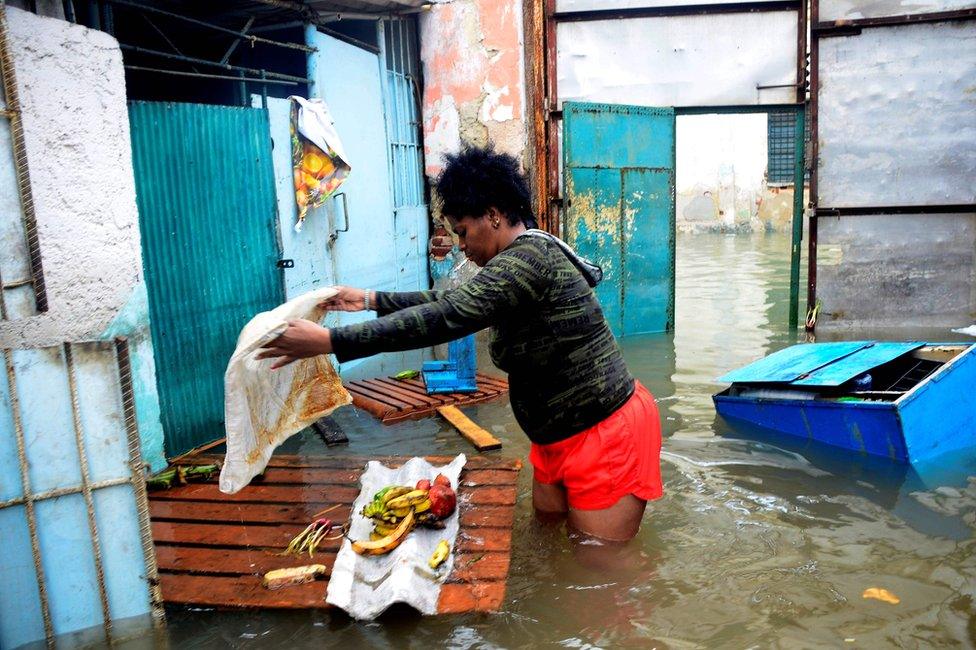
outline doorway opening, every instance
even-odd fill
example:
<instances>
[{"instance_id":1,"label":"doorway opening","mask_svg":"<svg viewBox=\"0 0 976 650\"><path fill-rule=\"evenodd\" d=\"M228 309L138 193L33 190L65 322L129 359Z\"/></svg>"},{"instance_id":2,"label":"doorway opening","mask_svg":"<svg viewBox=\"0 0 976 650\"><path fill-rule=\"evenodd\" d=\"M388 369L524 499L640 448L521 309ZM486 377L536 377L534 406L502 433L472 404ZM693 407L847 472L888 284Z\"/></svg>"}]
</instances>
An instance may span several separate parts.
<instances>
[{"instance_id":1,"label":"doorway opening","mask_svg":"<svg viewBox=\"0 0 976 650\"><path fill-rule=\"evenodd\" d=\"M794 233L794 198L797 118L795 111L701 112L676 116L676 181L675 186L676 265L675 328L677 335L692 335L705 320L733 320L745 338L750 332L773 329L789 339L795 330L790 326L803 316L795 311L791 320L791 298L805 282L805 265L801 259L797 272L791 269L794 246L799 244ZM769 341L756 341L757 355L765 354Z\"/></svg>"}]
</instances>

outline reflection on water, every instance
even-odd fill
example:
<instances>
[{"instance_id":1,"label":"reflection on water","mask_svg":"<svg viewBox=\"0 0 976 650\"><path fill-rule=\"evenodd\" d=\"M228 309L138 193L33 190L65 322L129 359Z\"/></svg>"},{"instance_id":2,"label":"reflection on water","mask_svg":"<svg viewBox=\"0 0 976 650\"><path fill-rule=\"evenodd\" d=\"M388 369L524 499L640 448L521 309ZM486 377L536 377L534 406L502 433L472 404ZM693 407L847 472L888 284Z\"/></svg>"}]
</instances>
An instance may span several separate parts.
<instances>
[{"instance_id":1,"label":"reflection on water","mask_svg":"<svg viewBox=\"0 0 976 650\"><path fill-rule=\"evenodd\" d=\"M785 236L700 235L678 238L676 334L635 337L622 342L631 369L659 399L665 432L664 460L665 496L649 506L640 535L626 552L629 568L595 573L577 563L561 528L539 525L531 515L529 468L521 474L509 587L503 611L491 616L472 615L425 619L400 609L371 624L356 624L340 613L171 611L169 635L174 647L370 647L529 648L540 647L731 647L953 647L976 642L976 564L973 535L976 517L976 461L970 456L919 471L881 461L851 458L840 452L730 430L715 414L711 400L716 376L794 342L787 330L789 241ZM313 436L289 442L289 452L391 454L472 452L450 427L435 418L384 428L367 415L345 409L336 414L352 443L329 451ZM515 423L507 402L466 409L472 417L504 442L503 454L527 456L528 444ZM947 332L858 332L859 337L959 339ZM883 587L902 598L898 606L861 598L867 587Z\"/></svg>"}]
</instances>

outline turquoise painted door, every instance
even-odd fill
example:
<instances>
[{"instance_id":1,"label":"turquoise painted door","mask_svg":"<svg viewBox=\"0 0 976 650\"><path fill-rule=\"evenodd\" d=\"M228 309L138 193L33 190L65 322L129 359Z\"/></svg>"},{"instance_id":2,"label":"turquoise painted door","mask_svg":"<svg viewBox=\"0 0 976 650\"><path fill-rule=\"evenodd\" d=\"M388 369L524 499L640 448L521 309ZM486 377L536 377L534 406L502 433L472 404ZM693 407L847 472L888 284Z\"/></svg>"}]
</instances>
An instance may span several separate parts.
<instances>
[{"instance_id":1,"label":"turquoise painted door","mask_svg":"<svg viewBox=\"0 0 976 650\"><path fill-rule=\"evenodd\" d=\"M616 336L644 333L670 331L674 322L674 266L675 255L674 196L675 144L674 113L673 109L567 102L563 106L564 209L562 222L563 238L582 255L599 263L604 271L605 278L595 291Z\"/></svg>"},{"instance_id":2,"label":"turquoise painted door","mask_svg":"<svg viewBox=\"0 0 976 650\"><path fill-rule=\"evenodd\" d=\"M241 329L250 318L283 302L282 272L275 267L279 252L276 234L277 217L268 112L262 109L173 103L130 102L129 110L134 167L152 335L166 451L170 457L224 435L224 402L223 375Z\"/></svg>"}]
</instances>

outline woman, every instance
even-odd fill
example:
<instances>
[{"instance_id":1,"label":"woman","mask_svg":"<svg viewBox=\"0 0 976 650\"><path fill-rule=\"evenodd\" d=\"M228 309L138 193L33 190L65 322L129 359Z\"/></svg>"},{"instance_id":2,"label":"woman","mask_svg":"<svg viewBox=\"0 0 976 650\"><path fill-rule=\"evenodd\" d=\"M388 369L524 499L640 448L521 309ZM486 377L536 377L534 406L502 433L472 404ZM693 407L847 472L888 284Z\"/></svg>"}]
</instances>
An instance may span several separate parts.
<instances>
[{"instance_id":1,"label":"woman","mask_svg":"<svg viewBox=\"0 0 976 650\"><path fill-rule=\"evenodd\" d=\"M435 184L443 209L468 259L483 268L475 277L456 290L390 293L342 287L326 307L343 311L375 310L380 318L353 325L328 329L306 320L291 321L287 330L261 353L260 358L277 357L276 368L302 358L333 352L341 362L382 352L428 347L492 327L490 350L494 363L509 374L510 400L517 420L532 442L530 459L534 468L533 503L540 516L566 516L571 527L602 540L625 541L636 535L647 501L661 496L659 415L652 396L629 372L592 289L597 280L595 270L557 239L535 230L527 182L513 157L489 149L468 148L450 157Z\"/></svg>"}]
</instances>

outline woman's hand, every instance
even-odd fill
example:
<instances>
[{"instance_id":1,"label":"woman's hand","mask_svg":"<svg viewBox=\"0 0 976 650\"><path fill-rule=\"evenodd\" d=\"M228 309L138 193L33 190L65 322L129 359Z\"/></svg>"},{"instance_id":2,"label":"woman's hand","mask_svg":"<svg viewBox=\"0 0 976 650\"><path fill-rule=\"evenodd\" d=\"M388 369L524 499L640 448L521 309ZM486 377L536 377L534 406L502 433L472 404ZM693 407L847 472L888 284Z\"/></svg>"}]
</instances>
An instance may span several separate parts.
<instances>
[{"instance_id":1,"label":"woman's hand","mask_svg":"<svg viewBox=\"0 0 976 650\"><path fill-rule=\"evenodd\" d=\"M339 291L336 295L329 299L320 303L319 306L324 308L329 311L343 311L354 312L364 310L366 305L366 291L356 288L340 286L334 287Z\"/></svg>"},{"instance_id":2,"label":"woman's hand","mask_svg":"<svg viewBox=\"0 0 976 650\"><path fill-rule=\"evenodd\" d=\"M276 362L272 365L271 369L276 370L289 364L300 358L308 358L332 352L332 348L330 330L308 320L302 319L288 321L288 328L278 337L263 347L256 357L257 359L276 358Z\"/></svg>"}]
</instances>

